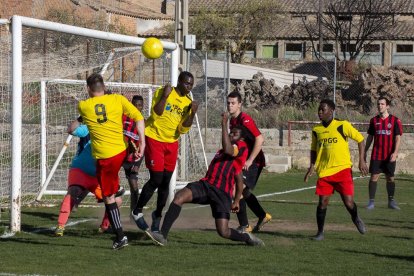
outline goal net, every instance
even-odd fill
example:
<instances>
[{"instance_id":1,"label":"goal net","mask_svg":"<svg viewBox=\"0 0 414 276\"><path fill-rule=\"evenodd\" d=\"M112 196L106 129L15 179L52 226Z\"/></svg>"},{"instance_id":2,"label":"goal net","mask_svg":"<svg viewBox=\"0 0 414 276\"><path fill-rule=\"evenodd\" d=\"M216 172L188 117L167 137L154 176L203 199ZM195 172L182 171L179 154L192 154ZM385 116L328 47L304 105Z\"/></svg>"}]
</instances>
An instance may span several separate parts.
<instances>
[{"instance_id":1,"label":"goal net","mask_svg":"<svg viewBox=\"0 0 414 276\"><path fill-rule=\"evenodd\" d=\"M178 76L178 51L174 43L163 41L165 52L162 58L155 60L146 60L141 53L140 46L145 39L97 31L33 19L14 16L12 23L0 24L0 125L1 129L0 144L0 206L11 209L11 231L20 231L20 204L27 205L33 203L38 194L42 191L41 202L49 204L59 203L66 191L68 169L76 151L78 139L73 137L61 159L58 159L68 135L66 130L69 123L78 117L77 110L77 102L87 97L85 78L93 72L101 72L108 90L125 95L130 100L135 95L142 95L144 100L143 116L148 117L153 91L168 81L174 85ZM181 136L179 158L177 164L176 179L178 183L196 180L204 175L206 168L205 157L199 128L196 119L188 135ZM140 170L139 181L141 186L148 180L148 173L143 163ZM120 175L122 186L129 190L122 169ZM50 179L46 188L41 187ZM94 202L91 196L90 203ZM129 205L128 200L123 201Z\"/></svg>"}]
</instances>

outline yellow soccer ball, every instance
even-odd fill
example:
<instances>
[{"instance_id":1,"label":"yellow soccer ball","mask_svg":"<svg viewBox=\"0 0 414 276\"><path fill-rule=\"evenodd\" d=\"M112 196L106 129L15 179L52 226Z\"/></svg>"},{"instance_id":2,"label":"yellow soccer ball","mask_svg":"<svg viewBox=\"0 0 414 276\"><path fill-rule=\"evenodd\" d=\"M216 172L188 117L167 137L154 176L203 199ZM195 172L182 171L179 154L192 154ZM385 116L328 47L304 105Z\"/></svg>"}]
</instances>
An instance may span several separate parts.
<instances>
[{"instance_id":1,"label":"yellow soccer ball","mask_svg":"<svg viewBox=\"0 0 414 276\"><path fill-rule=\"evenodd\" d=\"M143 54L146 58L151 59L157 59L161 57L163 53L163 48L162 44L160 40L154 37L150 37L145 40L141 48Z\"/></svg>"}]
</instances>

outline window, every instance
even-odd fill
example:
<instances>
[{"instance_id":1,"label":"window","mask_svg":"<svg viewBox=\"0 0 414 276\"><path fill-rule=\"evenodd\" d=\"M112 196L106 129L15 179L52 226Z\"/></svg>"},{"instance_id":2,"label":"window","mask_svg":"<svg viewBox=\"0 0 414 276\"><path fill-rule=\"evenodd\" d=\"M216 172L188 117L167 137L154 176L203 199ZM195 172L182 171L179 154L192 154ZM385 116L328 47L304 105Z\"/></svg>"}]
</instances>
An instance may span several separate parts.
<instances>
[{"instance_id":1,"label":"window","mask_svg":"<svg viewBox=\"0 0 414 276\"><path fill-rule=\"evenodd\" d=\"M352 21L352 15L340 15L336 16L336 19L339 21Z\"/></svg>"},{"instance_id":2,"label":"window","mask_svg":"<svg viewBox=\"0 0 414 276\"><path fill-rule=\"evenodd\" d=\"M278 58L278 45L263 45L262 48L262 57L265 58Z\"/></svg>"},{"instance_id":3,"label":"window","mask_svg":"<svg viewBox=\"0 0 414 276\"><path fill-rule=\"evenodd\" d=\"M333 44L323 44L323 48L322 51L325 52L333 52ZM319 51L319 44L317 44L316 52L317 51Z\"/></svg>"},{"instance_id":4,"label":"window","mask_svg":"<svg viewBox=\"0 0 414 276\"><path fill-rule=\"evenodd\" d=\"M369 45L364 45L364 52L380 52L380 45L378 44L367 44Z\"/></svg>"},{"instance_id":5,"label":"window","mask_svg":"<svg viewBox=\"0 0 414 276\"><path fill-rule=\"evenodd\" d=\"M286 46L286 51L302 52L302 44L300 43L287 43Z\"/></svg>"},{"instance_id":6,"label":"window","mask_svg":"<svg viewBox=\"0 0 414 276\"><path fill-rule=\"evenodd\" d=\"M341 52L355 52L356 50L356 45L354 44L342 44L341 47Z\"/></svg>"},{"instance_id":7,"label":"window","mask_svg":"<svg viewBox=\"0 0 414 276\"><path fill-rule=\"evenodd\" d=\"M411 44L397 44L396 47L396 52L399 53L412 53L413 51L413 45Z\"/></svg>"}]
</instances>

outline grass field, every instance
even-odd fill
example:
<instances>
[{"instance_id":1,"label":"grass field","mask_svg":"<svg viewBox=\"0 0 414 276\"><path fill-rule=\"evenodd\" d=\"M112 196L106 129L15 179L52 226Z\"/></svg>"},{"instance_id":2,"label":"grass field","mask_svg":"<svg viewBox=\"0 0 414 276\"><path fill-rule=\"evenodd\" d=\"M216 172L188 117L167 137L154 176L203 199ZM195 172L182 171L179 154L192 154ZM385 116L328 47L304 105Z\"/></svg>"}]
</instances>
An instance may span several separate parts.
<instances>
[{"instance_id":1,"label":"grass field","mask_svg":"<svg viewBox=\"0 0 414 276\"><path fill-rule=\"evenodd\" d=\"M365 221L368 231L365 235L358 234L337 194L333 196L327 213L325 241L315 242L308 238L316 232L315 212L317 199L312 188L296 192L262 197L260 199L266 209L273 215L273 219L258 236L266 243L266 247L254 248L222 239L215 232L209 208L198 208L194 205L185 206L170 234L168 245L164 247L156 247L129 221L127 208L122 209L123 220L130 243L125 249L118 251L110 250L112 236L108 234L96 234L103 208L80 208L72 215L70 221L75 225L67 227L64 237L58 238L51 236L57 220L58 208L24 208L22 216L22 232L14 236L0 239L0 275L115 275L216 275L222 273L226 275L293 275L413 275L414 271L414 189L414 178L409 175L401 175L396 179L397 187L396 197L400 203L401 211L395 211L387 208L385 185L383 178L378 188L376 210L368 211L363 208L367 200L367 179L356 179L355 184L356 200L361 218ZM260 195L314 186L315 177L307 184L302 182L304 172L293 172L279 175L264 173L254 194ZM7 218L7 213L2 212L1 223L4 228ZM146 218L150 223L150 210L146 210ZM236 227L235 218L232 216L231 225ZM252 223L256 222L251 213Z\"/></svg>"}]
</instances>

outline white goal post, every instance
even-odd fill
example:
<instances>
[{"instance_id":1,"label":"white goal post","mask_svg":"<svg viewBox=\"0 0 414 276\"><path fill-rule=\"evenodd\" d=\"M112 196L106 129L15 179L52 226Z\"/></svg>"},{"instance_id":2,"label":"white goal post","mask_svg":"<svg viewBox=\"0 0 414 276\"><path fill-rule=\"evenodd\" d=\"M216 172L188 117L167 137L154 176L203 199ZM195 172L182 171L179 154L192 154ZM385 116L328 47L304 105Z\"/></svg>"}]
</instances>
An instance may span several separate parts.
<instances>
[{"instance_id":1,"label":"white goal post","mask_svg":"<svg viewBox=\"0 0 414 276\"><path fill-rule=\"evenodd\" d=\"M100 31L52 22L14 15L11 20L12 42L12 132L11 183L10 231L16 232L21 230L21 194L22 188L21 186L22 180L22 112L23 74L23 49L22 45L23 37L23 27L28 27L80 36L114 42L125 43L139 46L143 44L145 38L124 35ZM171 52L170 77L172 85L175 86L178 78L178 68L179 52L178 45L172 42L162 41L163 46L165 50Z\"/></svg>"}]
</instances>

